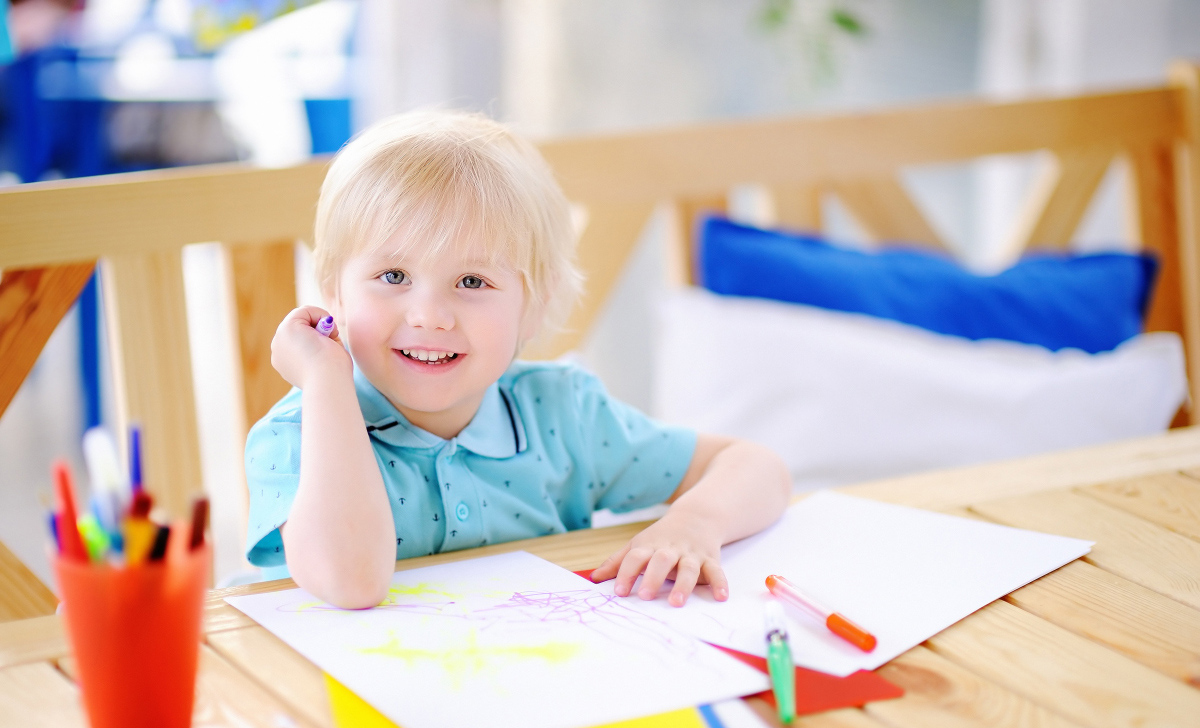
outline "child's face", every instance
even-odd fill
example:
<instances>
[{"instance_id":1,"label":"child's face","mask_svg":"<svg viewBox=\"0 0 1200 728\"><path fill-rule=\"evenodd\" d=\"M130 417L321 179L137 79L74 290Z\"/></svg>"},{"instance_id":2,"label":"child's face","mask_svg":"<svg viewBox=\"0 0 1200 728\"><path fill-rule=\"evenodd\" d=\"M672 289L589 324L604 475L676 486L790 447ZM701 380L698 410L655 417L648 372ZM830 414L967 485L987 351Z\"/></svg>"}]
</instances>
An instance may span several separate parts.
<instances>
[{"instance_id":1,"label":"child's face","mask_svg":"<svg viewBox=\"0 0 1200 728\"><path fill-rule=\"evenodd\" d=\"M472 420L486 390L510 365L519 347L533 335L522 276L507 265L484 263L482 245L471 244L424 261L420 257L388 258L389 246L379 253L365 253L348 260L341 271L334 313L342 337L362 372L412 423L444 438L453 437Z\"/></svg>"}]
</instances>

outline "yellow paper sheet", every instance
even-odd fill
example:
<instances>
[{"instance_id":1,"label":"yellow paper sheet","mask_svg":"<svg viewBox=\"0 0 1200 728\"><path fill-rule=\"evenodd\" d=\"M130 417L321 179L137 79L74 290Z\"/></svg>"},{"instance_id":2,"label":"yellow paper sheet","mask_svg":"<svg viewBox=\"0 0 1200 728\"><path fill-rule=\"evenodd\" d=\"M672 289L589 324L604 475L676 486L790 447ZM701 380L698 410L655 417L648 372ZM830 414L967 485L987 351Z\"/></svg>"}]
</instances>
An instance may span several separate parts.
<instances>
[{"instance_id":1,"label":"yellow paper sheet","mask_svg":"<svg viewBox=\"0 0 1200 728\"><path fill-rule=\"evenodd\" d=\"M329 675L325 673L324 677L328 688L335 724L339 728L400 728L389 720L355 694ZM706 728L706 724L698 710L689 708L668 713L609 724L600 728Z\"/></svg>"}]
</instances>

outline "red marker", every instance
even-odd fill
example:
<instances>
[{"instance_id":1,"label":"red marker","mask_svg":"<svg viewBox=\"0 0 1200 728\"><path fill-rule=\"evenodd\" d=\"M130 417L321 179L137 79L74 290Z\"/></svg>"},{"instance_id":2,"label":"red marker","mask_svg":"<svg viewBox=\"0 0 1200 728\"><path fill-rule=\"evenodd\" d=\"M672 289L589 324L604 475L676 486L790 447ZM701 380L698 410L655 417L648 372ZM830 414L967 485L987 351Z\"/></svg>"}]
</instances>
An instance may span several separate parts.
<instances>
[{"instance_id":1,"label":"red marker","mask_svg":"<svg viewBox=\"0 0 1200 728\"><path fill-rule=\"evenodd\" d=\"M802 594L796 586L782 576L771 575L766 578L766 585L771 594L813 616L824 622L830 631L864 651L869 652L875 648L877 641L873 635L841 615L826 608L814 600Z\"/></svg>"},{"instance_id":2,"label":"red marker","mask_svg":"<svg viewBox=\"0 0 1200 728\"><path fill-rule=\"evenodd\" d=\"M85 561L89 559L77 526L77 513L73 485L73 479L68 465L63 460L57 460L53 466L58 513L56 523L61 553L66 557Z\"/></svg>"}]
</instances>

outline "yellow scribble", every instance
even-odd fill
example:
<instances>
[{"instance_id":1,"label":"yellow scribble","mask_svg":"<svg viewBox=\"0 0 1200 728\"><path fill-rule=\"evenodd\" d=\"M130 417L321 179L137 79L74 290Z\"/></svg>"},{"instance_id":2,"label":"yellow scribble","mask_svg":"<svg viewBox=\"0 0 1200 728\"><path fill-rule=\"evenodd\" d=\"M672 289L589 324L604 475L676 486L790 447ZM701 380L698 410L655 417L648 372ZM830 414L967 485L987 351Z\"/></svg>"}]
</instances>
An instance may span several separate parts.
<instances>
[{"instance_id":1,"label":"yellow scribble","mask_svg":"<svg viewBox=\"0 0 1200 728\"><path fill-rule=\"evenodd\" d=\"M414 585L400 584L389 586L388 594L379 606L396 605L402 603L404 597L441 597L453 600L462 596L437 588L435 584L427 583L419 583Z\"/></svg>"},{"instance_id":2,"label":"yellow scribble","mask_svg":"<svg viewBox=\"0 0 1200 728\"><path fill-rule=\"evenodd\" d=\"M462 646L453 646L442 649L428 649L404 646L398 637L393 636L383 645L359 650L364 654L372 654L401 659L411 664L418 661L428 661L436 663L444 670L456 690L461 688L463 680L469 675L478 674L488 668L500 668L503 661L540 659L550 664L558 664L572 659L583 647L576 643L553 641L538 645L478 645L476 632L472 629Z\"/></svg>"}]
</instances>

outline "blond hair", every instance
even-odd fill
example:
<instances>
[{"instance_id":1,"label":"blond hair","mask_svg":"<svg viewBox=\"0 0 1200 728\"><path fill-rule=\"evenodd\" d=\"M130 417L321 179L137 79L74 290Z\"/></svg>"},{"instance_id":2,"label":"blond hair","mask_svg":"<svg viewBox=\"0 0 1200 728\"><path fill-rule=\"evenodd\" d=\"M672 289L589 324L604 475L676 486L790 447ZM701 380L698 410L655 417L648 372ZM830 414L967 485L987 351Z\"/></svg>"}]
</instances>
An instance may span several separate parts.
<instances>
[{"instance_id":1,"label":"blond hair","mask_svg":"<svg viewBox=\"0 0 1200 728\"><path fill-rule=\"evenodd\" d=\"M562 326L581 291L582 278L575 263L575 238L568 203L549 167L535 147L496 122L479 114L439 111L416 111L389 117L364 130L337 154L322 185L315 220L315 273L323 296L337 296L337 277L346 260L356 254L378 251L402 229L401 248L388 254L435 256L467 241L482 241L490 262L503 261L521 273L528 294L542 312L542 333L553 333Z\"/></svg>"}]
</instances>

